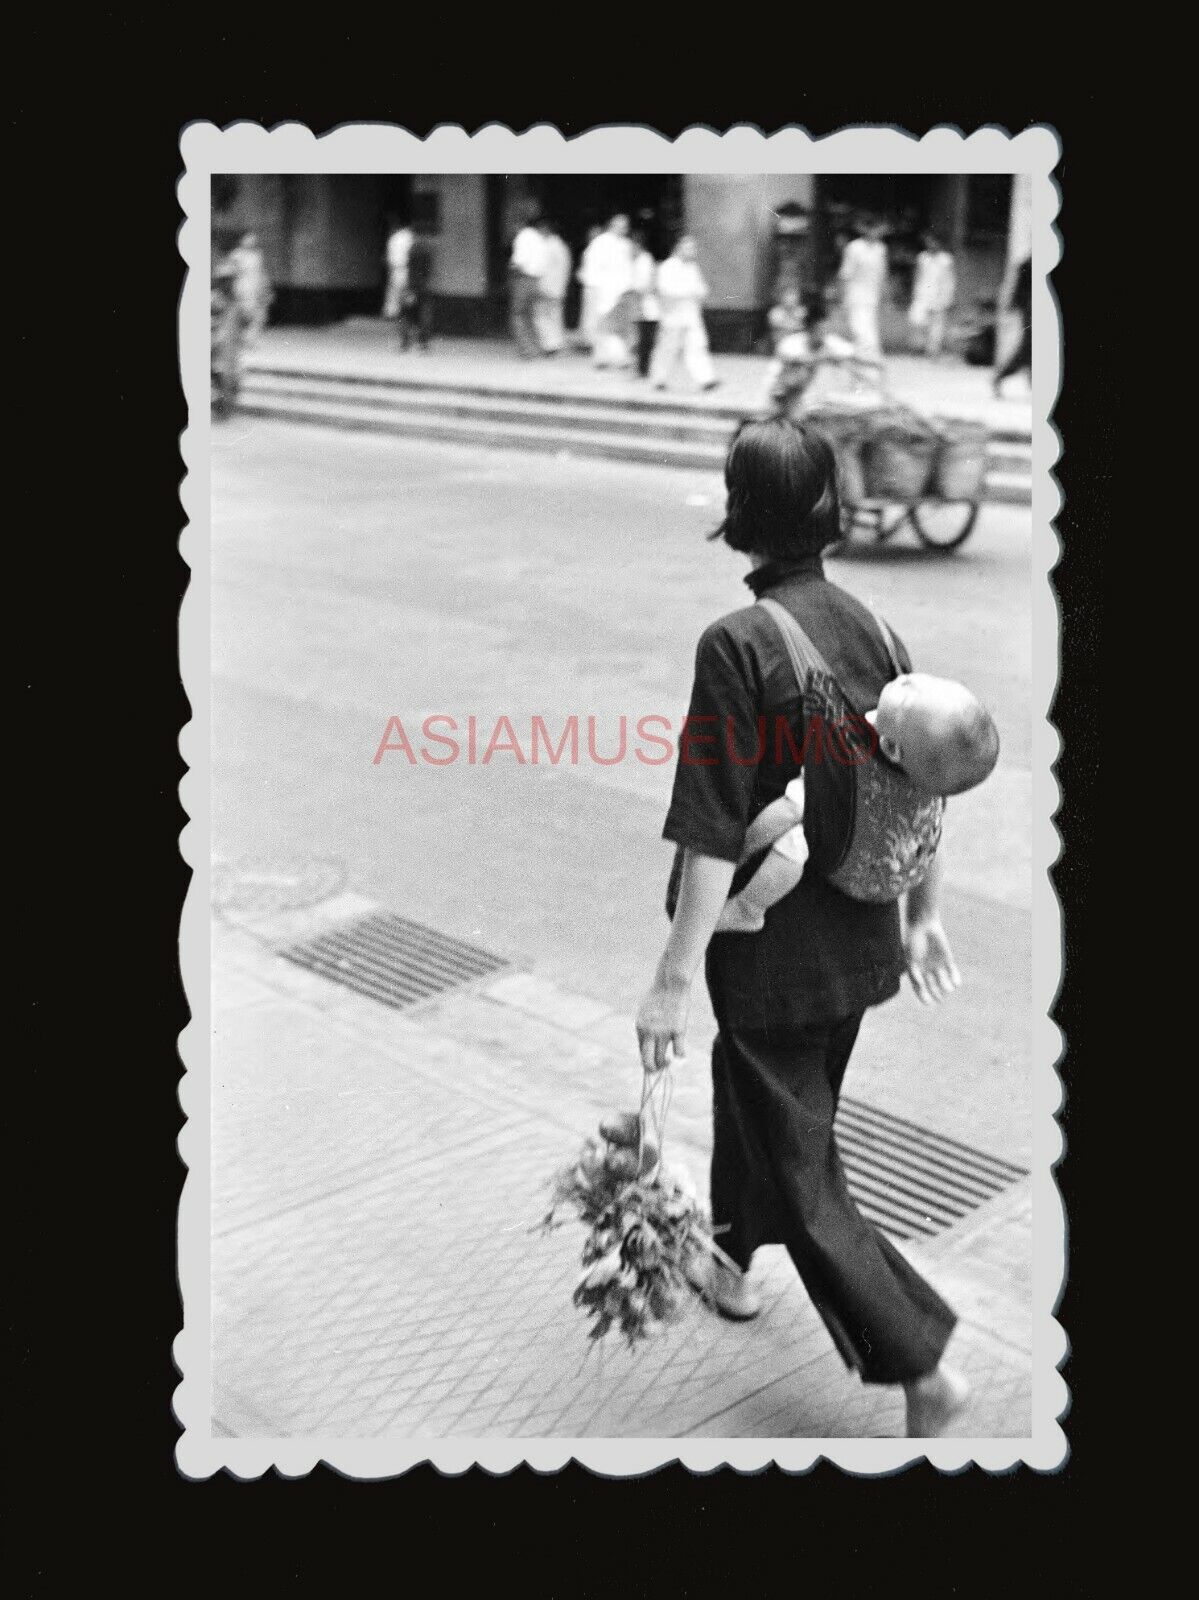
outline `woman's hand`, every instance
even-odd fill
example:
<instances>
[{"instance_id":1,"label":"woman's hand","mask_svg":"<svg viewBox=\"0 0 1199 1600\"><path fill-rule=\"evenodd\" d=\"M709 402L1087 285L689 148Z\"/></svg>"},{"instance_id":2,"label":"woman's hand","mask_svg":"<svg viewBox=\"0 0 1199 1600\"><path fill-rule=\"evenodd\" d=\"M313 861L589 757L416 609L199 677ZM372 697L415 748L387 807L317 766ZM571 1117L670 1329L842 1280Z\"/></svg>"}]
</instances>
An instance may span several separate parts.
<instances>
[{"instance_id":1,"label":"woman's hand","mask_svg":"<svg viewBox=\"0 0 1199 1600\"><path fill-rule=\"evenodd\" d=\"M925 1005L936 1003L952 994L962 983L946 933L939 917L931 916L910 923L904 931L904 948L908 974L918 999Z\"/></svg>"},{"instance_id":2,"label":"woman's hand","mask_svg":"<svg viewBox=\"0 0 1199 1600\"><path fill-rule=\"evenodd\" d=\"M672 1048L675 1059L685 1056L685 1036L690 1004L690 984L679 980L666 980L658 977L640 1003L636 1020L636 1029L643 1067L647 1074L663 1070L670 1062Z\"/></svg>"}]
</instances>

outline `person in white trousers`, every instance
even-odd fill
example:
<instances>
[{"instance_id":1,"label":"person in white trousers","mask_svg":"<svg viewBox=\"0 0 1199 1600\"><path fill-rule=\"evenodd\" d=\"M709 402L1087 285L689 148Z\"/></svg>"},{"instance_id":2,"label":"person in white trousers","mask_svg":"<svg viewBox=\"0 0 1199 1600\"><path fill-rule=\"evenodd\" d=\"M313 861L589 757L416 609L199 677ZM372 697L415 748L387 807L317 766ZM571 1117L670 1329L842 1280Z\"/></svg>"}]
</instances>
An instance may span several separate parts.
<instances>
[{"instance_id":1,"label":"person in white trousers","mask_svg":"<svg viewBox=\"0 0 1199 1600\"><path fill-rule=\"evenodd\" d=\"M656 389L664 389L680 361L692 381L706 391L716 387L718 382L710 355L702 308L709 290L697 264L695 242L687 236L678 241L672 254L658 268L656 285L659 314L659 328L650 367L650 379Z\"/></svg>"},{"instance_id":2,"label":"person in white trousers","mask_svg":"<svg viewBox=\"0 0 1199 1600\"><path fill-rule=\"evenodd\" d=\"M385 319L398 320L403 303L403 298L408 286L408 263L414 239L413 230L404 223L394 228L386 243L387 282L382 314Z\"/></svg>"},{"instance_id":3,"label":"person in white trousers","mask_svg":"<svg viewBox=\"0 0 1199 1600\"><path fill-rule=\"evenodd\" d=\"M948 314L956 294L956 275L954 257L942 244L938 236L930 230L924 237L924 247L917 258L912 300L909 311L909 323L923 338L924 355L934 359L940 355L944 345Z\"/></svg>"},{"instance_id":4,"label":"person in white trousers","mask_svg":"<svg viewBox=\"0 0 1199 1600\"><path fill-rule=\"evenodd\" d=\"M592 292L586 315L593 318L593 359L596 367L624 368L630 363L631 321L629 314L633 280L633 248L629 237L630 225L627 215L617 213L610 221L607 228L590 243L584 253L579 274L584 290Z\"/></svg>"},{"instance_id":5,"label":"person in white trousers","mask_svg":"<svg viewBox=\"0 0 1199 1600\"><path fill-rule=\"evenodd\" d=\"M842 294L842 301L855 354L861 359L878 360L882 354L879 327L879 312L888 270L886 246L883 241L884 227L877 221L869 220L860 226L859 235L846 245L838 275Z\"/></svg>"},{"instance_id":6,"label":"person in white trousers","mask_svg":"<svg viewBox=\"0 0 1199 1600\"><path fill-rule=\"evenodd\" d=\"M572 260L570 249L549 221L543 221L539 228L545 240L545 261L540 279L540 290L533 313L538 339L545 355L552 356L563 349L566 342L564 322L564 302L570 279Z\"/></svg>"}]
</instances>

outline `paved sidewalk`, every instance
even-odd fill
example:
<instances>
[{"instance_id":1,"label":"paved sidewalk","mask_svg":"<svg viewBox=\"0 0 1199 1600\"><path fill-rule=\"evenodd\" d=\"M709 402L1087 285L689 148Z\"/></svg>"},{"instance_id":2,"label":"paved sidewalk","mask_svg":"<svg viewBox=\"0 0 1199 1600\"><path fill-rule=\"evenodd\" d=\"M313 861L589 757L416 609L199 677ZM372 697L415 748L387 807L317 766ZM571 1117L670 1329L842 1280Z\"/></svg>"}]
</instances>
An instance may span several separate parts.
<instances>
[{"instance_id":1,"label":"paved sidewalk","mask_svg":"<svg viewBox=\"0 0 1199 1600\"><path fill-rule=\"evenodd\" d=\"M629 1019L590 997L566 992L531 972L510 972L398 1013L307 973L274 953L281 944L371 907L351 894L312 909L255 921L216 921L213 936L213 1329L215 1430L236 1436L681 1437L888 1437L903 1433L901 1393L862 1385L846 1371L781 1249L757 1256L767 1306L754 1324L727 1324L696 1302L684 1321L631 1353L613 1339L591 1349L584 1316L570 1305L583 1231L572 1223L547 1236L537 1231L552 1170L571 1157L605 1112L635 1104L640 1082ZM974 1398L955 1431L962 1437L1026 1437L1031 1430L1030 1199L1027 1179L910 1254L962 1314L950 1356L973 1380ZM667 1148L706 1187L710 1107L703 1027L677 1077Z\"/></svg>"},{"instance_id":2,"label":"paved sidewalk","mask_svg":"<svg viewBox=\"0 0 1199 1600\"><path fill-rule=\"evenodd\" d=\"M543 360L522 360L507 339L436 339L429 352L401 352L393 328L379 319L356 318L325 328L284 327L268 329L248 358L248 365L369 379L404 378L430 384L481 388L512 394L629 401L676 408L681 402L702 411L753 411L764 405L769 362L766 356L716 355L714 359L721 386L710 394L678 389L658 394L644 380L622 373L595 369L587 355L571 350ZM991 392L991 371L950 359L934 362L914 356L896 355L887 357L888 380L895 396L932 413L982 418L995 433L1027 437L1031 429L1031 408L1027 390L1019 378L1009 381L1002 400Z\"/></svg>"}]
</instances>

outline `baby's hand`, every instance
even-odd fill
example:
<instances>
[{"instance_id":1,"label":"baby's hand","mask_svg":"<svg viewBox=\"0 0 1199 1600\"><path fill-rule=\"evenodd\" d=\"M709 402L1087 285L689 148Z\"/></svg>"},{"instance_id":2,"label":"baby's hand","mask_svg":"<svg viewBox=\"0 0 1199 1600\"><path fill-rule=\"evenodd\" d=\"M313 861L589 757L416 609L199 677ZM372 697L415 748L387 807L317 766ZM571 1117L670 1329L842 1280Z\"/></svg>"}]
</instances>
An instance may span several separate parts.
<instances>
[{"instance_id":1,"label":"baby's hand","mask_svg":"<svg viewBox=\"0 0 1199 1600\"><path fill-rule=\"evenodd\" d=\"M916 922L905 930L904 949L908 975L918 999L925 1005L938 1003L959 988L962 982L945 930L939 919L934 917Z\"/></svg>"}]
</instances>

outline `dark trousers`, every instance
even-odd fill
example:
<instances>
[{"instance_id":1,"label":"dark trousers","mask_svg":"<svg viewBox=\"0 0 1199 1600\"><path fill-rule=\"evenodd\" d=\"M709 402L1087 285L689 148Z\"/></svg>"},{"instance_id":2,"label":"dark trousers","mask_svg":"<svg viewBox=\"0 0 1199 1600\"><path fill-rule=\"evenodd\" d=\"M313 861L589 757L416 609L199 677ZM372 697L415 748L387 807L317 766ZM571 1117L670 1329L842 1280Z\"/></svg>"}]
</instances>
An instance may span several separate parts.
<instances>
[{"instance_id":1,"label":"dark trousers","mask_svg":"<svg viewBox=\"0 0 1199 1600\"><path fill-rule=\"evenodd\" d=\"M430 296L422 290L408 290L403 298L397 320L401 349L407 350L414 339L423 350L429 347L432 319L432 304Z\"/></svg>"},{"instance_id":2,"label":"dark trousers","mask_svg":"<svg viewBox=\"0 0 1199 1600\"><path fill-rule=\"evenodd\" d=\"M658 325L656 321L639 320L636 324L637 340L637 370L640 376L644 377L648 375Z\"/></svg>"},{"instance_id":3,"label":"dark trousers","mask_svg":"<svg viewBox=\"0 0 1199 1600\"><path fill-rule=\"evenodd\" d=\"M715 1140L711 1176L712 1222L730 1225L716 1239L732 1259L745 1269L759 1244L783 1243L845 1362L868 1383L904 1384L936 1368L957 1318L889 1240L862 1216L849 1192L833 1133L833 1122L844 1074L863 1018L860 1012L840 1021L793 1031L753 1031L721 1025L713 1050Z\"/></svg>"},{"instance_id":4,"label":"dark trousers","mask_svg":"<svg viewBox=\"0 0 1199 1600\"><path fill-rule=\"evenodd\" d=\"M509 329L522 357L532 357L542 355L542 350L535 323L534 312L539 292L539 281L513 269L509 276L510 301L509 306Z\"/></svg>"}]
</instances>

